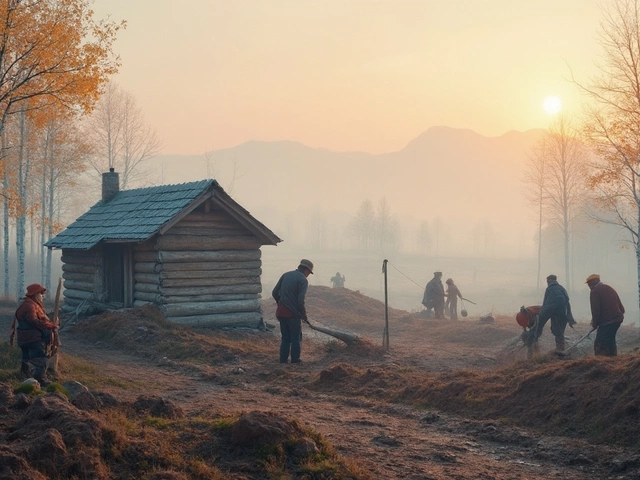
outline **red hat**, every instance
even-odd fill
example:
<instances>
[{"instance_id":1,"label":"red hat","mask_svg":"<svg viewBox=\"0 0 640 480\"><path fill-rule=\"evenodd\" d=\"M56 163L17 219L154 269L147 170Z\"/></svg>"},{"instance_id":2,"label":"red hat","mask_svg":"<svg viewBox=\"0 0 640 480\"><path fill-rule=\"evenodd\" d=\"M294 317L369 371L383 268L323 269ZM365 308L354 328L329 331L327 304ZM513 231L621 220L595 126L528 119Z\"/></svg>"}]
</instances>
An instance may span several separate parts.
<instances>
[{"instance_id":1,"label":"red hat","mask_svg":"<svg viewBox=\"0 0 640 480\"><path fill-rule=\"evenodd\" d=\"M39 293L43 293L46 292L46 288L43 286L39 284L35 283L28 286L27 287L27 291L26 296L33 296Z\"/></svg>"}]
</instances>

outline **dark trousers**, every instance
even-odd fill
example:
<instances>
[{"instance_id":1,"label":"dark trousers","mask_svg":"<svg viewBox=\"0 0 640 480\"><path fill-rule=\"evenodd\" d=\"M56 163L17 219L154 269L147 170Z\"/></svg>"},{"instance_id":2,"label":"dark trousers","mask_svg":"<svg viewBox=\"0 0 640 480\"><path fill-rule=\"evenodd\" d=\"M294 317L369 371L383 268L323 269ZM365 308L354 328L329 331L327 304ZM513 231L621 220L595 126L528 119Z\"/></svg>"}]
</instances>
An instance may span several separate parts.
<instances>
[{"instance_id":1,"label":"dark trousers","mask_svg":"<svg viewBox=\"0 0 640 480\"><path fill-rule=\"evenodd\" d=\"M277 317L280 324L281 335L280 354L280 363L287 363L290 354L292 363L300 361L302 333L301 318L287 318Z\"/></svg>"},{"instance_id":2,"label":"dark trousers","mask_svg":"<svg viewBox=\"0 0 640 480\"><path fill-rule=\"evenodd\" d=\"M434 299L433 306L436 320L437 319L444 319L444 310L445 306L443 297L442 299L438 298L439 299Z\"/></svg>"},{"instance_id":3,"label":"dark trousers","mask_svg":"<svg viewBox=\"0 0 640 480\"><path fill-rule=\"evenodd\" d=\"M36 380L43 381L47 366L47 359L45 351L45 344L42 342L33 342L28 344L20 345L22 352L22 362L31 364L34 367L33 376Z\"/></svg>"},{"instance_id":4,"label":"dark trousers","mask_svg":"<svg viewBox=\"0 0 640 480\"><path fill-rule=\"evenodd\" d=\"M621 324L618 322L598 327L595 340L594 341L594 354L600 356L617 356L616 334Z\"/></svg>"},{"instance_id":5,"label":"dark trousers","mask_svg":"<svg viewBox=\"0 0 640 480\"><path fill-rule=\"evenodd\" d=\"M565 331L568 320L566 316L550 316L551 324L551 331L555 338L556 349L562 351L565 347ZM549 318L539 317L536 330L536 339L541 336L545 325Z\"/></svg>"}]
</instances>

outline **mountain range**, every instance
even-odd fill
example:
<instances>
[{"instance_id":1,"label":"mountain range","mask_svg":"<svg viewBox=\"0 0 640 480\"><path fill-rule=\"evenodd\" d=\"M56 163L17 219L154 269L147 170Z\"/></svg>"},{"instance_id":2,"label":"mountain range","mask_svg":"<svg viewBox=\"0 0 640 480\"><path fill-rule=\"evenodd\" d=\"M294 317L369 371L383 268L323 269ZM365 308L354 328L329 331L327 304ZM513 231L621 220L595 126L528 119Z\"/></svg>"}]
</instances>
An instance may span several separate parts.
<instances>
[{"instance_id":1,"label":"mountain range","mask_svg":"<svg viewBox=\"0 0 640 480\"><path fill-rule=\"evenodd\" d=\"M344 233L340 233L365 200L371 200L376 208L383 197L396 219L405 237L423 221L436 222L442 227L441 237L450 248L470 248L469 236L481 225L490 225L495 249L511 248L520 253L534 240L535 211L526 204L523 179L527 153L540 137L542 130L512 131L498 137L486 137L470 130L440 126L430 128L398 151L382 154L370 154L362 152L335 152L290 141L250 141L231 148L217 150L201 155L163 155L153 158L154 170L163 172L162 183L180 183L210 177L216 178L231 195L260 220L286 240L288 235L303 242L310 218L323 219L326 240L338 244L344 241ZM522 231L532 231L523 237Z\"/></svg>"}]
</instances>

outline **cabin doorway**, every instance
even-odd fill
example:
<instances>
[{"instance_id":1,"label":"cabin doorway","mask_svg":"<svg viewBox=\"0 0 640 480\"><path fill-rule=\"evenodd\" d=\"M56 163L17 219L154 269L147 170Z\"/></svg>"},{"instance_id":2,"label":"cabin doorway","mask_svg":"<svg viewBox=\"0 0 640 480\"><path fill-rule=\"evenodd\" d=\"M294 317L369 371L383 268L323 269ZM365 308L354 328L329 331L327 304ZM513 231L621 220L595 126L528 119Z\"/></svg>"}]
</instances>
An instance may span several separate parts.
<instances>
[{"instance_id":1,"label":"cabin doorway","mask_svg":"<svg viewBox=\"0 0 640 480\"><path fill-rule=\"evenodd\" d=\"M107 302L112 303L121 304L125 307L132 306L133 295L131 277L131 253L129 248L123 245L113 245L105 244L104 249L105 280L106 298Z\"/></svg>"}]
</instances>

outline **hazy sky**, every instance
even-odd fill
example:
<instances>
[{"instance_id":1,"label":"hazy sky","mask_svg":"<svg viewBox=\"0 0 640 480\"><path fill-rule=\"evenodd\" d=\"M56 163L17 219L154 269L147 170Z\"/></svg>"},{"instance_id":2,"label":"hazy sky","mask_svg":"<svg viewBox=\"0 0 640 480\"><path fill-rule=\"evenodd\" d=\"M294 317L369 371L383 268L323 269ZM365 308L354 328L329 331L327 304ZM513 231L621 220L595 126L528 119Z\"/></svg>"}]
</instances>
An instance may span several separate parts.
<instances>
[{"instance_id":1,"label":"hazy sky","mask_svg":"<svg viewBox=\"0 0 640 480\"><path fill-rule=\"evenodd\" d=\"M433 125L472 129L484 135L497 136L509 131L545 127L550 117L541 109L544 97L557 94L571 111L578 110L582 99L567 79L570 75L569 64L580 80L592 75L599 51L596 39L601 13L596 0L319 0L95 0L94 9L98 18L127 19L128 26L114 46L123 63L116 81L134 95L149 124L157 130L167 154L199 154L207 150L230 147L249 140L296 140L313 147L381 153L397 150Z\"/></svg>"}]
</instances>

